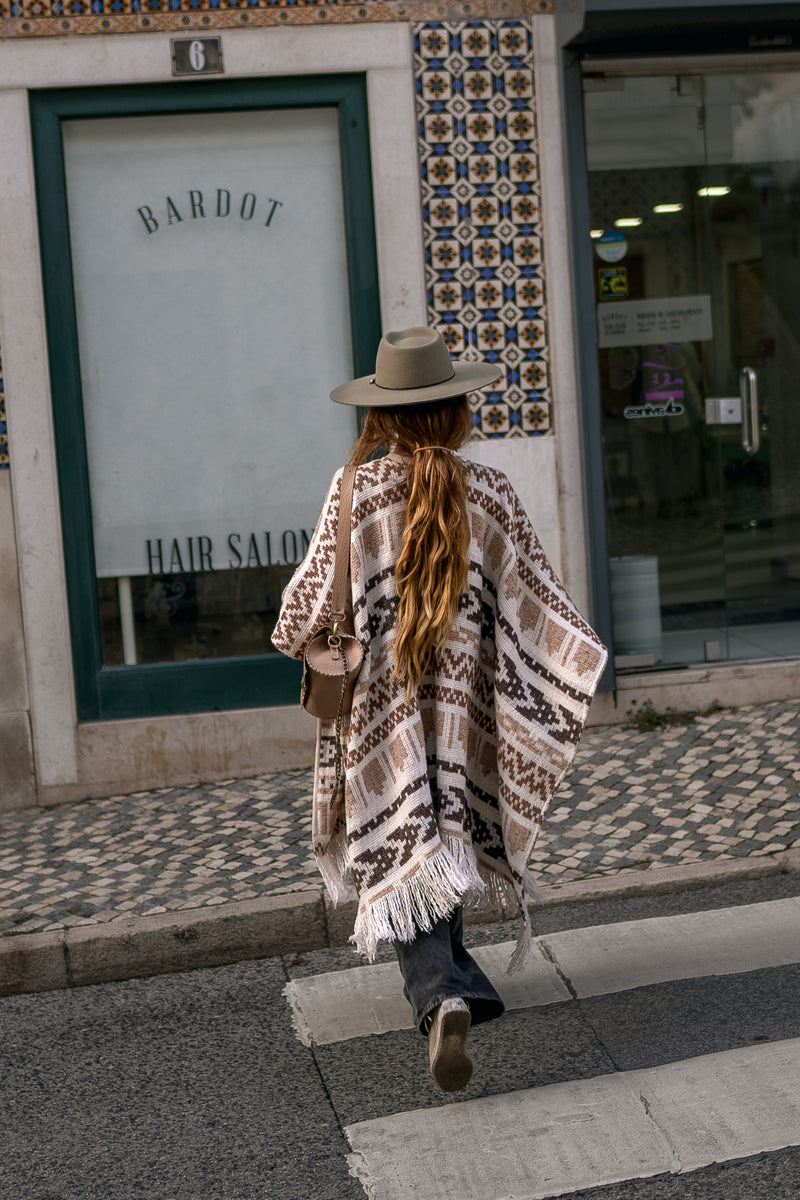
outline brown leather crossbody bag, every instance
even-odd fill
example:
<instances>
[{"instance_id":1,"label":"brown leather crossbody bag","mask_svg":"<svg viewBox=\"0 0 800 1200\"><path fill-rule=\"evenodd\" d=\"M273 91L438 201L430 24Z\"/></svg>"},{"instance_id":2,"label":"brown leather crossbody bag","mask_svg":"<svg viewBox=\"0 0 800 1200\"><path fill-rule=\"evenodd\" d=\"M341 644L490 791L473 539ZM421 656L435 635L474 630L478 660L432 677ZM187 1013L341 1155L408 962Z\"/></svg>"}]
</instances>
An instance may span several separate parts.
<instances>
[{"instance_id":1,"label":"brown leather crossbody bag","mask_svg":"<svg viewBox=\"0 0 800 1200\"><path fill-rule=\"evenodd\" d=\"M304 653L300 703L313 716L326 720L336 719L338 724L351 709L355 683L363 661L364 650L354 633L352 613L348 604L350 576L349 569L352 498L356 466L347 463L342 476L338 516L336 552L331 607L326 623L313 634L307 645Z\"/></svg>"}]
</instances>

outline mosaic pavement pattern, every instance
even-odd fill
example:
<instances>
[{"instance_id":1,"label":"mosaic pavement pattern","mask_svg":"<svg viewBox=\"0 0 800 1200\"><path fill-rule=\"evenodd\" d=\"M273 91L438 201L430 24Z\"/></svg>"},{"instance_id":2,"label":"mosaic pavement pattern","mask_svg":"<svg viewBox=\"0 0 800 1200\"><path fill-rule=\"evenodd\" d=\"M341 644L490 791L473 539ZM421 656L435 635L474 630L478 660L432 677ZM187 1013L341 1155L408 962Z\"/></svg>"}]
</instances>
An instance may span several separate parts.
<instances>
[{"instance_id":1,"label":"mosaic pavement pattern","mask_svg":"<svg viewBox=\"0 0 800 1200\"><path fill-rule=\"evenodd\" d=\"M310 771L304 770L190 788L173 788L52 809L12 813L0 818L0 933L30 932L214 905L294 891L317 890L321 884L310 853ZM544 883L616 874L625 868L654 869L664 866L780 852L798 844L800 773L800 701L718 712L687 725L644 734L610 726L587 730L573 767L553 804L532 862L534 874Z\"/></svg>"},{"instance_id":2,"label":"mosaic pavement pattern","mask_svg":"<svg viewBox=\"0 0 800 1200\"><path fill-rule=\"evenodd\" d=\"M781 852L795 844L800 834L800 701L732 710L696 718L694 723L641 734L613 726L586 730L575 763L549 811L530 867L543 882L577 879L588 873L608 875L629 868L654 868L717 858Z\"/></svg>"},{"instance_id":3,"label":"mosaic pavement pattern","mask_svg":"<svg viewBox=\"0 0 800 1200\"><path fill-rule=\"evenodd\" d=\"M430 22L414 26L418 129L429 323L438 327L454 356L500 362L504 374L494 389L485 389L473 406L474 434L480 438L545 434L550 428L550 391L546 345L547 339L531 22L514 21Z\"/></svg>"}]
</instances>

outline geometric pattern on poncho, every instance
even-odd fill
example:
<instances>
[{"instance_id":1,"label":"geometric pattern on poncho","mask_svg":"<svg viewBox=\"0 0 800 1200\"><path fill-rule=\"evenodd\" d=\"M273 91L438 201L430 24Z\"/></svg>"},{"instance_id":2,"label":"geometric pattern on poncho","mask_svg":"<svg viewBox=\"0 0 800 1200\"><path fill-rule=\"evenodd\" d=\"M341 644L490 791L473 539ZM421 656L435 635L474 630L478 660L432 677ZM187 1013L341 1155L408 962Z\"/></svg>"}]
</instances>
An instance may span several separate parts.
<instances>
[{"instance_id":1,"label":"geometric pattern on poncho","mask_svg":"<svg viewBox=\"0 0 800 1200\"><path fill-rule=\"evenodd\" d=\"M371 956L379 940L407 940L486 887L510 888L520 903L537 890L526 868L547 808L574 755L606 657L605 649L574 607L552 570L513 488L501 471L466 463L470 538L468 583L447 640L411 699L391 671L398 601L393 570L401 546L407 500L406 459L394 454L358 468L354 489L350 553L354 628L365 653L344 735L345 787L334 797L334 721L319 722L315 770L313 843L321 873L334 900L354 889L360 899L354 941ZM336 473L306 557L287 587L273 641L278 650L298 658L330 608L341 472Z\"/></svg>"}]
</instances>

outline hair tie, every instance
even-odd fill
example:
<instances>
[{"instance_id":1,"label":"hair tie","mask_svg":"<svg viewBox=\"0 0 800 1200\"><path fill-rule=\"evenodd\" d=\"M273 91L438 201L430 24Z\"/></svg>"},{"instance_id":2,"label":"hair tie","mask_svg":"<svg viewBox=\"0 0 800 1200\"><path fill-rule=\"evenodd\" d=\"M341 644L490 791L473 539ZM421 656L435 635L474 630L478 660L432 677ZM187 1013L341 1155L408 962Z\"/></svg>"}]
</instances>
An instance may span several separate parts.
<instances>
[{"instance_id":1,"label":"hair tie","mask_svg":"<svg viewBox=\"0 0 800 1200\"><path fill-rule=\"evenodd\" d=\"M415 454L427 450L443 450L449 453L452 453L451 448L443 445L430 445L428 446L421 446L414 449L413 454Z\"/></svg>"}]
</instances>

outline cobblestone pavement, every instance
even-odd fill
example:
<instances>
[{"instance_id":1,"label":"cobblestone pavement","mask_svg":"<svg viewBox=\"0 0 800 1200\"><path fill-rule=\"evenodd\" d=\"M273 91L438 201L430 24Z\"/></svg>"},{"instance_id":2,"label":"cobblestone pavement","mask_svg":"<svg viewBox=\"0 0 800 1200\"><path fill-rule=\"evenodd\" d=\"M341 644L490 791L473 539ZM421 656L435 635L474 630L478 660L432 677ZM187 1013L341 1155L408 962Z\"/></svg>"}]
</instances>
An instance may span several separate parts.
<instances>
[{"instance_id":1,"label":"cobblestone pavement","mask_svg":"<svg viewBox=\"0 0 800 1200\"><path fill-rule=\"evenodd\" d=\"M319 889L320 881L309 851L311 771L299 770L216 784L172 788L42 810L29 810L0 816L0 933L34 932L213 905L294 891ZM543 883L610 875L629 868L643 869L784 851L798 843L800 771L800 701L744 707L696 718L691 724L642 733L614 726L587 729L572 769L552 805L532 861L533 872Z\"/></svg>"}]
</instances>

